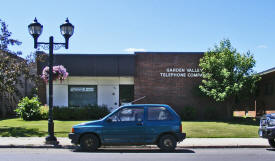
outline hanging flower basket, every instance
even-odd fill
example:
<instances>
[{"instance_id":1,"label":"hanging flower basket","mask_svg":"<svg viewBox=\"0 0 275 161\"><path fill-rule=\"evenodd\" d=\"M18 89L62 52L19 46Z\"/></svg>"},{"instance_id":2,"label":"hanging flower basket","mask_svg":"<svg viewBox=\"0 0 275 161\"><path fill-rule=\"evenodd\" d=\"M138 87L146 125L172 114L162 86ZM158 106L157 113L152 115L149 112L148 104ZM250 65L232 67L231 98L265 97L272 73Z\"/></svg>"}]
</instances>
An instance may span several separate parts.
<instances>
[{"instance_id":1,"label":"hanging flower basket","mask_svg":"<svg viewBox=\"0 0 275 161\"><path fill-rule=\"evenodd\" d=\"M60 82L61 82L67 78L69 74L66 70L66 68L64 66L60 65L56 66L53 66L53 80L60 80ZM50 81L49 80L49 68L47 65L43 70L41 78L46 82Z\"/></svg>"}]
</instances>

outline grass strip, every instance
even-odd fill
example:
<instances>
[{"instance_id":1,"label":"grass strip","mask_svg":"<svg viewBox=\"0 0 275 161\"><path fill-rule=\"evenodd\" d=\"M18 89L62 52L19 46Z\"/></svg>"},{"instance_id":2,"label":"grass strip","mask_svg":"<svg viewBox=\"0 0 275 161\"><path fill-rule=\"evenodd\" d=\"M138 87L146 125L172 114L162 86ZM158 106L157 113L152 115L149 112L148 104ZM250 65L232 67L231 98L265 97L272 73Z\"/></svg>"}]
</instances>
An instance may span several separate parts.
<instances>
[{"instance_id":1,"label":"grass strip","mask_svg":"<svg viewBox=\"0 0 275 161\"><path fill-rule=\"evenodd\" d=\"M245 120L238 120L231 122L225 122L203 121L186 121L182 122L183 127L183 131L187 133L187 138L251 138L258 137L258 122L250 120L249 121ZM25 121L19 118L14 118L12 119L0 120L0 136L5 137L43 137L48 135L48 120L30 121ZM71 130L72 126L87 121L63 121L55 120L54 123L55 135L58 137L66 137Z\"/></svg>"}]
</instances>

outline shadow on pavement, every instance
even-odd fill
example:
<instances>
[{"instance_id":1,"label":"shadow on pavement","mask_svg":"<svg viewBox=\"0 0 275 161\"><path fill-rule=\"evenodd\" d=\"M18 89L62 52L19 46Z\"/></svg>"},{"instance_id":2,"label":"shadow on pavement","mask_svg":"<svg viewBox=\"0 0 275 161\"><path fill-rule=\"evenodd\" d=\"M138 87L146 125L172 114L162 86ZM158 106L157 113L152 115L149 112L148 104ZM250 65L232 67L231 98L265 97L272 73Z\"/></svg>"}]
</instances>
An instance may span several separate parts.
<instances>
[{"instance_id":1,"label":"shadow on pavement","mask_svg":"<svg viewBox=\"0 0 275 161\"><path fill-rule=\"evenodd\" d=\"M82 151L79 147L75 149L72 149L73 152L90 153L196 153L192 150L186 149L176 149L175 151L169 152L165 152L158 149L150 149L142 148L124 149L120 148L122 149L98 149L98 150L94 152L90 152Z\"/></svg>"},{"instance_id":2,"label":"shadow on pavement","mask_svg":"<svg viewBox=\"0 0 275 161\"><path fill-rule=\"evenodd\" d=\"M274 151L275 153L275 148L268 148L265 150L270 151Z\"/></svg>"}]
</instances>

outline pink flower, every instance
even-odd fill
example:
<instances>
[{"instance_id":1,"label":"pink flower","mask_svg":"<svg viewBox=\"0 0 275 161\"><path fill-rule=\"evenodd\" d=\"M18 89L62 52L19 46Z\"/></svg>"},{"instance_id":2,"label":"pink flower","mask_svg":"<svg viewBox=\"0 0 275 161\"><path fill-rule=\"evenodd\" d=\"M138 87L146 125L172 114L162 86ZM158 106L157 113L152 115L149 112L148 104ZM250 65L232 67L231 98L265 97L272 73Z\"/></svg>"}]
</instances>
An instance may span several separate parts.
<instances>
[{"instance_id":1,"label":"pink flower","mask_svg":"<svg viewBox=\"0 0 275 161\"><path fill-rule=\"evenodd\" d=\"M57 79L61 81L59 82L61 82L67 78L69 74L66 70L66 68L64 66L60 65L56 66L53 66L53 80L57 80ZM46 82L48 82L49 78L49 67L47 66L43 69L41 78Z\"/></svg>"}]
</instances>

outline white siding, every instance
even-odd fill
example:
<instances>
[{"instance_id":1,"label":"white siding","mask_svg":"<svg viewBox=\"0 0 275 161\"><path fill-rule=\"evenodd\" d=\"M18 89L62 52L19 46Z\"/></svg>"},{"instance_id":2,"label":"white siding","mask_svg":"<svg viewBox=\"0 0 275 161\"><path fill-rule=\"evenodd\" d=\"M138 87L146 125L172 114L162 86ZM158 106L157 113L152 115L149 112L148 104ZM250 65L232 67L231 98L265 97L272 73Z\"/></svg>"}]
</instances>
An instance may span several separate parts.
<instances>
[{"instance_id":1,"label":"white siding","mask_svg":"<svg viewBox=\"0 0 275 161\"><path fill-rule=\"evenodd\" d=\"M67 77L69 78L62 82L58 81L54 81L53 90L53 102L54 106L68 106L68 85L97 85L97 100L99 105L107 105L109 109L114 109L118 107L119 105L119 86L120 84L124 84L133 85L134 83L134 78L132 77ZM47 104L48 102L48 84L47 86Z\"/></svg>"},{"instance_id":2,"label":"white siding","mask_svg":"<svg viewBox=\"0 0 275 161\"><path fill-rule=\"evenodd\" d=\"M68 85L64 84L65 85L58 84L54 84L53 89L53 102L54 106L68 106ZM48 84L47 87L47 104L48 102L48 95L49 93L48 88Z\"/></svg>"},{"instance_id":3,"label":"white siding","mask_svg":"<svg viewBox=\"0 0 275 161\"><path fill-rule=\"evenodd\" d=\"M111 111L119 107L119 86L118 84L116 85L98 85L98 105L104 105L108 107Z\"/></svg>"}]
</instances>

